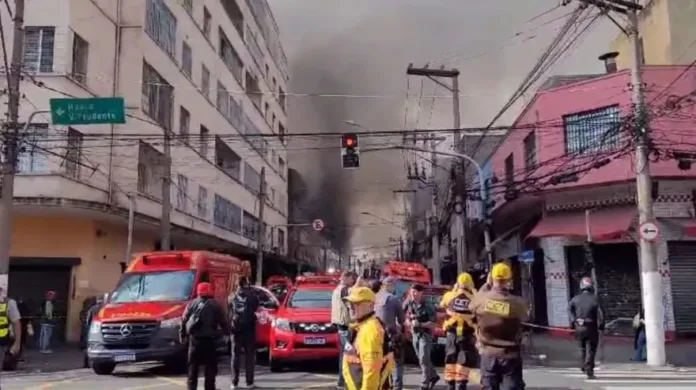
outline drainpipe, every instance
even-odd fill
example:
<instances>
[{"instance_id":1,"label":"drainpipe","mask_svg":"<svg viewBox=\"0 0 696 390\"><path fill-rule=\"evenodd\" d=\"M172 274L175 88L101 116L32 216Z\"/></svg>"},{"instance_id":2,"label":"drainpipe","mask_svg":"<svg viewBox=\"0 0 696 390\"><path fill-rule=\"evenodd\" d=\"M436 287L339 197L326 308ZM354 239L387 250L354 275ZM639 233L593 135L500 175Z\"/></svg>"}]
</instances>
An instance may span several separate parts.
<instances>
[{"instance_id":1,"label":"drainpipe","mask_svg":"<svg viewBox=\"0 0 696 390\"><path fill-rule=\"evenodd\" d=\"M120 72L120 60L122 36L121 17L122 0L116 0L115 42L112 81L112 97L116 97ZM111 205L113 201L113 170L114 148L115 125L111 123L110 128L109 157L108 180L108 204Z\"/></svg>"}]
</instances>

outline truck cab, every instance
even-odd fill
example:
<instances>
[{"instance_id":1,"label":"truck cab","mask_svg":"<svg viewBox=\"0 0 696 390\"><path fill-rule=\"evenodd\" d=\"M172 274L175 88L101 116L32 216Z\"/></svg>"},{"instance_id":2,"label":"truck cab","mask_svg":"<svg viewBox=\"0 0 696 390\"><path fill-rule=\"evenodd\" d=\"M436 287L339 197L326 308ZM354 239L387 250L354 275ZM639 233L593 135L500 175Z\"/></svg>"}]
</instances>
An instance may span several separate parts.
<instances>
[{"instance_id":1,"label":"truck cab","mask_svg":"<svg viewBox=\"0 0 696 390\"><path fill-rule=\"evenodd\" d=\"M396 280L395 285L395 294L399 299L403 299L406 293L412 285L416 284L429 285L431 282L431 276L429 270L421 264L417 263L402 262L396 261L389 261L383 268L381 273L383 277L390 276Z\"/></svg>"},{"instance_id":2,"label":"truck cab","mask_svg":"<svg viewBox=\"0 0 696 390\"><path fill-rule=\"evenodd\" d=\"M234 257L205 251L174 251L137 254L124 273L102 308L95 317L89 329L87 353L95 373L99 375L110 375L118 364L155 361L180 367L186 363L186 345L179 342L179 331L183 312L187 304L195 298L195 287L198 283L209 282L213 288L214 298L226 312L228 295L237 288L239 277L250 275L250 264Z\"/></svg>"}]
</instances>

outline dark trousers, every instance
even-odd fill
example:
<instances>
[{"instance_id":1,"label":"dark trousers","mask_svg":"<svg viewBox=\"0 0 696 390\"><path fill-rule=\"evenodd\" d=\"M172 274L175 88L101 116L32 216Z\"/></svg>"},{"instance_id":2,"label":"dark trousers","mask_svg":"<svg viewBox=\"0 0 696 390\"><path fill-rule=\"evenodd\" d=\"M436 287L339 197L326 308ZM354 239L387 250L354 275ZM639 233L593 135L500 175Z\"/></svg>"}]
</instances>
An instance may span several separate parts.
<instances>
[{"instance_id":1,"label":"dark trousers","mask_svg":"<svg viewBox=\"0 0 696 390\"><path fill-rule=\"evenodd\" d=\"M520 354L503 357L491 355L482 354L480 358L481 386L481 390L524 390L525 386L523 379L523 364Z\"/></svg>"},{"instance_id":2,"label":"dark trousers","mask_svg":"<svg viewBox=\"0 0 696 390\"><path fill-rule=\"evenodd\" d=\"M581 368L589 374L594 374L595 358L598 346L599 337L599 333L596 328L586 327L576 327L576 335L581 351Z\"/></svg>"},{"instance_id":3,"label":"dark trousers","mask_svg":"<svg viewBox=\"0 0 696 390\"><path fill-rule=\"evenodd\" d=\"M216 342L214 338L191 338L188 351L188 375L187 384L188 390L196 390L198 383L199 367L203 364L205 373L204 390L215 390L215 384L218 366L217 363Z\"/></svg>"},{"instance_id":4,"label":"dark trousers","mask_svg":"<svg viewBox=\"0 0 696 390\"><path fill-rule=\"evenodd\" d=\"M239 383L239 379L241 360L243 359L245 363L245 377L247 385L252 385L254 382L254 377L256 350L255 335L255 330L248 330L246 331L240 331L236 332L231 339L233 356L232 361L232 382L235 386Z\"/></svg>"}]
</instances>

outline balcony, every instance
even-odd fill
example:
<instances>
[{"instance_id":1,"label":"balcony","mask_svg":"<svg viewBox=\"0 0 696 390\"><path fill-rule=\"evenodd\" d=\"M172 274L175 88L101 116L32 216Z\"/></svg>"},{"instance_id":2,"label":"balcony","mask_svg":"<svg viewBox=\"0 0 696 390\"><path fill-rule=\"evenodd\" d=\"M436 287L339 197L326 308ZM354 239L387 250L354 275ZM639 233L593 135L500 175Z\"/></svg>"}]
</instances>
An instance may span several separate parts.
<instances>
[{"instance_id":1,"label":"balcony","mask_svg":"<svg viewBox=\"0 0 696 390\"><path fill-rule=\"evenodd\" d=\"M246 95L263 116L262 103L262 92L259 87L258 79L254 75L249 72L246 72Z\"/></svg>"},{"instance_id":2,"label":"balcony","mask_svg":"<svg viewBox=\"0 0 696 390\"><path fill-rule=\"evenodd\" d=\"M215 164L228 175L239 182L241 174L241 167L242 161L241 157L234 152L219 136L216 136L215 143Z\"/></svg>"},{"instance_id":3,"label":"balcony","mask_svg":"<svg viewBox=\"0 0 696 390\"><path fill-rule=\"evenodd\" d=\"M251 55L259 70L264 69L264 55L263 51L258 43L255 35L247 25L246 32L246 37L245 42L248 49Z\"/></svg>"},{"instance_id":4,"label":"balcony","mask_svg":"<svg viewBox=\"0 0 696 390\"><path fill-rule=\"evenodd\" d=\"M242 39L244 39L244 16L241 10L238 6L236 0L229 0L221 2L230 20Z\"/></svg>"}]
</instances>

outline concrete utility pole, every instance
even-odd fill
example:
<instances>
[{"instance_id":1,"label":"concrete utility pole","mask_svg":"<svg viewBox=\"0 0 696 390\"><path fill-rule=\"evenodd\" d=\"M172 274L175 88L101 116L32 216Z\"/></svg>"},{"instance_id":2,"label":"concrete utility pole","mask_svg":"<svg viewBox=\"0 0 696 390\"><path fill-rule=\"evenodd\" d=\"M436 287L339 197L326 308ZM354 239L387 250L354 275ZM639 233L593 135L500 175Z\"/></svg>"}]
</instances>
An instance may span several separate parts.
<instances>
[{"instance_id":1,"label":"concrete utility pole","mask_svg":"<svg viewBox=\"0 0 696 390\"><path fill-rule=\"evenodd\" d=\"M161 237L160 250L165 251L171 250L171 225L170 221L171 215L171 183L172 179L171 174L172 169L171 146L171 131L164 127L164 139L163 150L164 154L163 161L162 184L162 205L160 227L160 233Z\"/></svg>"},{"instance_id":2,"label":"concrete utility pole","mask_svg":"<svg viewBox=\"0 0 696 390\"><path fill-rule=\"evenodd\" d=\"M261 182L258 196L259 206L259 211L257 233L256 242L257 240L256 267L256 284L261 286L263 282L263 252L265 244L266 235L265 231L264 218L266 195L265 167L261 167L260 178Z\"/></svg>"},{"instance_id":3,"label":"concrete utility pole","mask_svg":"<svg viewBox=\"0 0 696 390\"><path fill-rule=\"evenodd\" d=\"M0 285L7 293L13 217L13 198L15 173L19 144L20 129L19 118L20 86L23 56L24 39L25 35L23 26L25 9L25 0L15 0L15 8L13 21L14 27L13 35L11 64L7 74L9 102L8 107L8 119L2 135L3 160L1 172L2 176L0 183L1 188L0 209Z\"/></svg>"}]
</instances>

